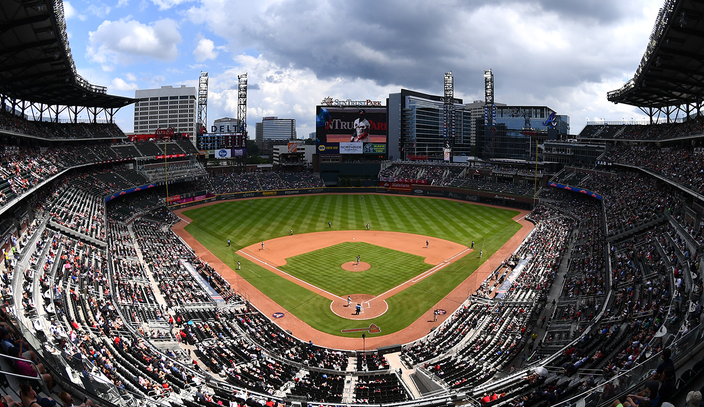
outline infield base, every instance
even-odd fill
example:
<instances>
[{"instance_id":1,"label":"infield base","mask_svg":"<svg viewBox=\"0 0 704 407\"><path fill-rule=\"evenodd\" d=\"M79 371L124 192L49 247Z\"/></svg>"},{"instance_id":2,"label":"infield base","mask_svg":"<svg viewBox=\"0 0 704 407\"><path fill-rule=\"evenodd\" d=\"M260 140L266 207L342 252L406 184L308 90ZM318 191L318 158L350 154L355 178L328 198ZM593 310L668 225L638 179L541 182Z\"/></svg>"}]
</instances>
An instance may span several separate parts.
<instances>
[{"instance_id":1,"label":"infield base","mask_svg":"<svg viewBox=\"0 0 704 407\"><path fill-rule=\"evenodd\" d=\"M335 300L331 302L330 308L333 313L340 317L352 320L361 320L372 319L380 316L388 311L388 304L384 299L367 294L350 294L350 303L346 300L347 296L343 296L341 300ZM361 310L360 314L356 314L356 305L361 304Z\"/></svg>"}]
</instances>

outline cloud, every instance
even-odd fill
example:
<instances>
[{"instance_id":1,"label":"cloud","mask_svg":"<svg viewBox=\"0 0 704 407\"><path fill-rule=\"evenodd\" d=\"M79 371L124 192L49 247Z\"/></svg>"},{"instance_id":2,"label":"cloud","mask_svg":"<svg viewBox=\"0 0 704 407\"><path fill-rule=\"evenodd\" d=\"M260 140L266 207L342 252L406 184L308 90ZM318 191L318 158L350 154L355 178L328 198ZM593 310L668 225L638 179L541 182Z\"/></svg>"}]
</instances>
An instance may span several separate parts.
<instances>
[{"instance_id":1,"label":"cloud","mask_svg":"<svg viewBox=\"0 0 704 407\"><path fill-rule=\"evenodd\" d=\"M449 0L437 4L420 1L387 0L383 2L361 1L350 2L291 0L251 4L244 7L231 7L225 0L207 0L187 10L186 17L193 22L207 25L213 34L227 41L230 52L239 63L241 54L254 55L257 67L243 65L241 70L250 69L250 79L261 85L260 93L274 92L285 98L289 80L305 81L298 97L309 99L314 106L328 92L334 97L371 98L384 88L396 93L403 88L440 95L443 91L443 73L453 70L456 95L470 101L483 98L483 70L493 68L496 80L496 101L502 103L547 105L562 114L573 115L573 131L580 131L586 117L597 109L611 109L619 116L637 109L620 105L616 108L606 101L606 91L620 87L624 78L631 78L645 49L661 0L596 0L575 3L556 0L480 0L469 2ZM260 108L250 102L253 111L272 110L269 106ZM306 101L290 99L289 105L305 105ZM388 94L375 97L383 101Z\"/></svg>"},{"instance_id":2,"label":"cloud","mask_svg":"<svg viewBox=\"0 0 704 407\"><path fill-rule=\"evenodd\" d=\"M94 31L89 33L89 43L86 56L92 61L101 64L104 70L110 71L118 64L130 64L136 59L155 59L168 62L175 60L178 55L178 45L181 41L181 36L178 30L178 23L170 19L159 20L147 25L131 19L121 19L117 21L105 21Z\"/></svg>"},{"instance_id":3,"label":"cloud","mask_svg":"<svg viewBox=\"0 0 704 407\"><path fill-rule=\"evenodd\" d=\"M91 14L99 18L104 18L110 13L111 9L112 8L104 4L92 4L85 9L85 10L89 12Z\"/></svg>"},{"instance_id":4,"label":"cloud","mask_svg":"<svg viewBox=\"0 0 704 407\"><path fill-rule=\"evenodd\" d=\"M70 2L66 1L63 2L64 15L66 19L70 19L76 17L77 13L75 9L71 4Z\"/></svg>"},{"instance_id":5,"label":"cloud","mask_svg":"<svg viewBox=\"0 0 704 407\"><path fill-rule=\"evenodd\" d=\"M152 0L152 4L153 2L157 7L158 5L159 10L164 10L172 8L179 5L183 3L189 2L194 0Z\"/></svg>"},{"instance_id":6,"label":"cloud","mask_svg":"<svg viewBox=\"0 0 704 407\"><path fill-rule=\"evenodd\" d=\"M330 95L335 98L385 100L389 93L398 92L398 87L381 87L366 79L360 79L353 81L320 81L311 70L294 69L290 66L281 66L260 56L238 55L235 60L239 66L209 77L209 94L208 98L209 120L214 120L225 116L235 117L237 113L238 92L237 94L238 75L248 72L248 131L253 135L255 123L261 121L262 117L271 116L296 119L299 137L306 137L314 128L312 124L315 117L315 107L326 96Z\"/></svg>"},{"instance_id":7,"label":"cloud","mask_svg":"<svg viewBox=\"0 0 704 407\"><path fill-rule=\"evenodd\" d=\"M133 91L140 88L139 87L134 81L129 83L127 82L121 78L114 78L112 81L111 85L112 85L111 89L114 89L122 91ZM128 80L134 80L134 78L130 79L128 77Z\"/></svg>"},{"instance_id":8,"label":"cloud","mask_svg":"<svg viewBox=\"0 0 704 407\"><path fill-rule=\"evenodd\" d=\"M197 62L202 62L209 59L214 59L218 57L219 52L215 50L214 42L211 39L201 38L193 52L194 55Z\"/></svg>"},{"instance_id":9,"label":"cloud","mask_svg":"<svg viewBox=\"0 0 704 407\"><path fill-rule=\"evenodd\" d=\"M158 87L166 84L166 78L164 75L145 73L140 76L140 80L145 83L148 83L150 87ZM146 86L141 88L147 88Z\"/></svg>"}]
</instances>

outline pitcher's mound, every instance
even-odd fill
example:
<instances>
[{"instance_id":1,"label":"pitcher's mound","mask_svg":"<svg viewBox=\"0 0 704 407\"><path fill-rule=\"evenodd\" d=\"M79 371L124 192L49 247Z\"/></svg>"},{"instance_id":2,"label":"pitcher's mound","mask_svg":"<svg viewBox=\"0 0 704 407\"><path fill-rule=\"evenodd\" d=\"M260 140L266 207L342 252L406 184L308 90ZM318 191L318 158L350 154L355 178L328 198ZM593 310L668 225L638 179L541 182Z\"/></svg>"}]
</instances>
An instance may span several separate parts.
<instances>
[{"instance_id":1,"label":"pitcher's mound","mask_svg":"<svg viewBox=\"0 0 704 407\"><path fill-rule=\"evenodd\" d=\"M363 262L359 262L359 264L358 265L356 261L351 261L353 262L347 262L343 264L341 266L344 270L356 272L368 270L371 267L369 263Z\"/></svg>"}]
</instances>

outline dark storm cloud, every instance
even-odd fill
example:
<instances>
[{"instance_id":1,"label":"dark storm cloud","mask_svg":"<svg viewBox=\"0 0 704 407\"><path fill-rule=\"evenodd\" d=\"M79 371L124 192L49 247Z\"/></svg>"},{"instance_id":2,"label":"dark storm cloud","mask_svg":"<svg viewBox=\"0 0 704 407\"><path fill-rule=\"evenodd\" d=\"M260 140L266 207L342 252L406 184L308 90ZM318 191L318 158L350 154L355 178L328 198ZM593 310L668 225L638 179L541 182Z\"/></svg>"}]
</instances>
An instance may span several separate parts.
<instances>
[{"instance_id":1,"label":"dark storm cloud","mask_svg":"<svg viewBox=\"0 0 704 407\"><path fill-rule=\"evenodd\" d=\"M466 101L483 97L483 71L492 68L496 77L497 102L520 104L541 103L546 100L562 100L594 84L613 83L633 74L643 53L655 16L653 0L648 0L648 7L640 0L565 1L555 0L520 1L500 0L452 1L315 1L287 0L270 4L254 13L234 30L224 8L210 14L209 26L219 35L229 39L235 49L252 49L280 67L311 71L320 81L349 83L359 79L372 81L375 85L399 87L438 94L442 93L443 72L453 71L456 93L464 96ZM261 82L277 83L282 79L276 72Z\"/></svg>"},{"instance_id":2,"label":"dark storm cloud","mask_svg":"<svg viewBox=\"0 0 704 407\"><path fill-rule=\"evenodd\" d=\"M400 6L407 3L389 2L334 2L330 4L290 2L275 5L267 10L267 17L253 34L252 38L261 38L259 48L267 51L267 58L285 66L290 64L297 68L310 68L320 79L343 78L371 78L378 84L407 83L425 87L430 84L427 75L429 61L434 65L443 65L449 54L446 48L454 46L447 43L448 29L447 11L434 5L421 3L413 7ZM299 15L295 23L286 18L292 15Z\"/></svg>"},{"instance_id":3,"label":"dark storm cloud","mask_svg":"<svg viewBox=\"0 0 704 407\"><path fill-rule=\"evenodd\" d=\"M603 1L568 2L556 0L545 0L531 3L514 1L434 2L363 1L330 3L289 1L271 6L256 24L247 30L267 58L281 65L310 70L320 79L371 79L379 86L396 85L421 90L441 90L443 72L453 70L458 90L468 94L481 92L483 70L494 67L497 75L497 87L525 93L544 92L556 87L570 86L583 82L598 82L604 76L636 64L640 51L623 57L603 55L599 36L606 26L615 26L634 12L625 2ZM553 39L543 33L552 31L561 37L567 29L573 36L554 40L571 42L559 49L551 47ZM515 27L505 21L510 10L518 20ZM604 62L603 57L609 58L608 68ZM536 33L535 39L525 38Z\"/></svg>"},{"instance_id":4,"label":"dark storm cloud","mask_svg":"<svg viewBox=\"0 0 704 407\"><path fill-rule=\"evenodd\" d=\"M607 24L617 22L623 18L634 15L640 11L636 9L639 3L635 2L605 0L597 1L593 0L577 1L553 0L543 0L535 2L546 12L557 13L562 18L569 20L577 20L592 19L596 21L600 24Z\"/></svg>"}]
</instances>

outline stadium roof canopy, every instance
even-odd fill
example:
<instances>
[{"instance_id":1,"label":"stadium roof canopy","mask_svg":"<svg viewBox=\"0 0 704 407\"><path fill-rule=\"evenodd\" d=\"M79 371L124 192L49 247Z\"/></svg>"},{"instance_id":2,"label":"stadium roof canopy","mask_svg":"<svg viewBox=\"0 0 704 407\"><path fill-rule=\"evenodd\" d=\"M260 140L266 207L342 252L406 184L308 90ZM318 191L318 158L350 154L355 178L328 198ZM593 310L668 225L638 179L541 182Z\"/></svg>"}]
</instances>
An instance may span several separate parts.
<instances>
[{"instance_id":1,"label":"stadium roof canopy","mask_svg":"<svg viewBox=\"0 0 704 407\"><path fill-rule=\"evenodd\" d=\"M118 109L133 103L135 99L108 95L106 87L92 85L77 74L70 50L63 11L63 3L59 0L40 0L36 1L4 0L0 2L0 94L14 102L25 101L35 104L66 106L76 106L100 109ZM19 110L24 110L25 106L18 106Z\"/></svg>"},{"instance_id":2,"label":"stadium roof canopy","mask_svg":"<svg viewBox=\"0 0 704 407\"><path fill-rule=\"evenodd\" d=\"M608 92L607 97L609 101L637 106L641 108L654 108L659 109L689 105L695 105L699 108L704 98L704 3L700 0L666 0L658 15L647 48L633 77L620 89Z\"/></svg>"}]
</instances>

